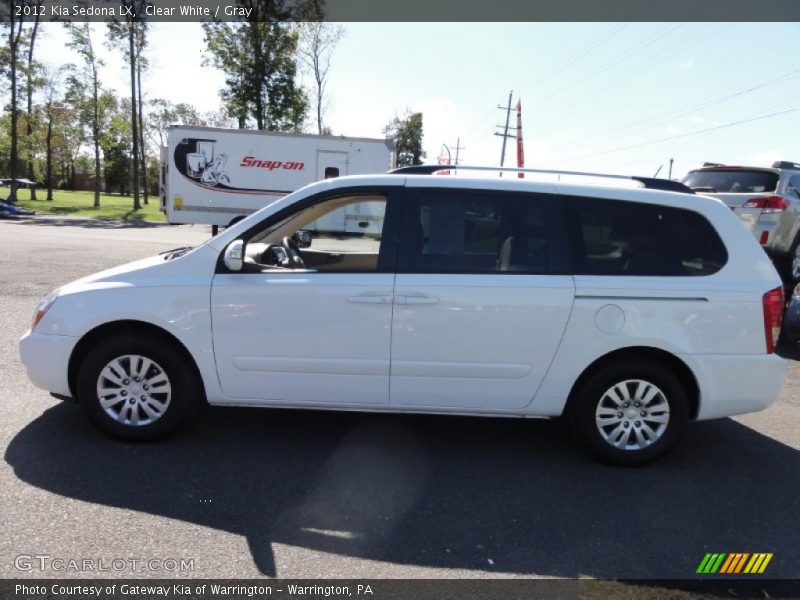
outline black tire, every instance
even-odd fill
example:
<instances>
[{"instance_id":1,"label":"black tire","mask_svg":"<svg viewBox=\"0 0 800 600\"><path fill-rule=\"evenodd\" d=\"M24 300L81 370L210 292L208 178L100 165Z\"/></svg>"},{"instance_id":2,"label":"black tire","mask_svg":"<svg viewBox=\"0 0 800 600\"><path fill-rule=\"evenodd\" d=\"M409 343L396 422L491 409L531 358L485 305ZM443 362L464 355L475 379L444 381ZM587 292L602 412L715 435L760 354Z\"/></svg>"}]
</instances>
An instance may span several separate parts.
<instances>
[{"instance_id":1,"label":"black tire","mask_svg":"<svg viewBox=\"0 0 800 600\"><path fill-rule=\"evenodd\" d=\"M193 372L183 356L170 344L159 338L139 333L123 333L102 340L87 354L78 372L77 385L78 400L90 421L100 430L116 438L128 441L146 441L161 438L171 432L193 413L198 401L197 386ZM152 388L140 388L147 383L139 384L127 379L134 388L114 383L106 377L103 381L109 389L122 391L112 393L106 397L112 405L106 407L113 413L119 414L124 409L130 417L113 418L102 405L98 392L100 377L107 365L116 359L121 359L116 368L131 369L131 362L135 360L134 371L146 364L140 358L128 359L123 357L145 357L154 364L147 371L149 378L144 377L141 382L152 381ZM170 389L166 394L161 374L165 376ZM146 409L158 416L154 418L145 413ZM131 406L126 408L125 403L132 401ZM135 420L140 420L140 424L131 424Z\"/></svg>"},{"instance_id":2,"label":"black tire","mask_svg":"<svg viewBox=\"0 0 800 600\"><path fill-rule=\"evenodd\" d=\"M572 433L593 455L604 462L625 466L635 466L645 464L661 457L673 448L684 434L689 418L689 403L686 391L681 383L667 367L654 361L641 358L632 358L604 366L591 375L571 399L567 414ZM661 425L649 419L663 419L666 411L652 410L658 405L663 407L663 402L658 395L652 400L650 418L640 416L644 406L635 407L631 401L629 408L618 408L606 394L614 385L637 380L657 387L668 404L668 420L656 438L643 445L636 439L637 431L646 438L645 425L653 432L658 432ZM602 401L604 409L612 405L614 411L626 411L610 415L610 419L619 419L619 414L623 415L617 440L627 436L633 439L631 446L640 445L639 449L616 447L604 437L596 420L596 412ZM606 435L613 433L618 424L615 420L605 427ZM630 383L624 387L635 397L636 384ZM631 411L637 411L639 415L633 415Z\"/></svg>"}]
</instances>

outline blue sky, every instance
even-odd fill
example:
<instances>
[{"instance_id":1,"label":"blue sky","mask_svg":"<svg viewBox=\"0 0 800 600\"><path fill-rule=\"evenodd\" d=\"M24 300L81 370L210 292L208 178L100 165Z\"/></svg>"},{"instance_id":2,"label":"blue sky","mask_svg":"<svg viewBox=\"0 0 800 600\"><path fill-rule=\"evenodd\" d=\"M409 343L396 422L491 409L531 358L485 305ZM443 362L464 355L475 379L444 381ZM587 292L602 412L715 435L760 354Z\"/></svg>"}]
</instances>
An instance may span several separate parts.
<instances>
[{"instance_id":1,"label":"blue sky","mask_svg":"<svg viewBox=\"0 0 800 600\"><path fill-rule=\"evenodd\" d=\"M674 158L673 177L707 161L766 165L777 159L800 161L800 24L700 23L345 23L346 34L334 53L330 75L328 123L336 134L380 138L383 125L408 108L424 112L425 147L429 162L436 159L444 143L454 147L459 137L465 164L499 165L501 138L493 135L505 114L496 105L506 103L510 89L522 100L526 166L650 175ZM200 24L154 23L148 55L153 66L145 81L146 96L189 102L203 111L218 109L222 74L202 65L204 48ZM60 26L46 23L39 55L69 60ZM106 84L124 93L129 80L120 58L110 54L102 76ZM514 166L514 147L508 146L506 164Z\"/></svg>"}]
</instances>

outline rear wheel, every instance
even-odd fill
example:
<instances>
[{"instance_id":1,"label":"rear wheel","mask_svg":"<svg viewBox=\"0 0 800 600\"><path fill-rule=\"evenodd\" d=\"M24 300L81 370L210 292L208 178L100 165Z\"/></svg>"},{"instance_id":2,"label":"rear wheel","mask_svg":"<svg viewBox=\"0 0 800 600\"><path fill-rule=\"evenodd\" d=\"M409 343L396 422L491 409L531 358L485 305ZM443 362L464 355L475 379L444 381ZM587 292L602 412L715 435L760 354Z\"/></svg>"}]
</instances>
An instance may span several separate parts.
<instances>
[{"instance_id":1,"label":"rear wheel","mask_svg":"<svg viewBox=\"0 0 800 600\"><path fill-rule=\"evenodd\" d=\"M605 366L589 377L577 394L568 412L572 432L595 456L607 462L624 465L638 465L652 461L662 456L675 446L684 432L689 419L689 404L686 392L679 380L664 366L648 360L636 359Z\"/></svg>"},{"instance_id":2,"label":"rear wheel","mask_svg":"<svg viewBox=\"0 0 800 600\"><path fill-rule=\"evenodd\" d=\"M169 433L183 421L196 401L196 387L194 378L182 357L171 345L141 334L123 334L101 341L89 352L79 370L77 383L78 399L91 422L101 430L115 437L131 441L156 439Z\"/></svg>"}]
</instances>

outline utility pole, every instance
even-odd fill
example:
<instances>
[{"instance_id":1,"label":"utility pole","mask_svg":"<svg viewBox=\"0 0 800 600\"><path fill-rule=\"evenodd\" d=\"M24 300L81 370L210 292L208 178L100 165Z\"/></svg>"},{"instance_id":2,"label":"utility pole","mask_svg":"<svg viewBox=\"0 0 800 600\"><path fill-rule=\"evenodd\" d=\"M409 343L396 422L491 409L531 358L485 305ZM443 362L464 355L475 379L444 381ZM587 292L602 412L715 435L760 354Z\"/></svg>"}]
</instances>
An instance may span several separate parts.
<instances>
[{"instance_id":1,"label":"utility pole","mask_svg":"<svg viewBox=\"0 0 800 600\"><path fill-rule=\"evenodd\" d=\"M457 167L459 163L459 158L460 150L466 149L464 148L466 147L461 147L460 144L460 136L457 140L455 147L454 145L455 155L455 159L454 163Z\"/></svg>"},{"instance_id":2,"label":"utility pole","mask_svg":"<svg viewBox=\"0 0 800 600\"><path fill-rule=\"evenodd\" d=\"M672 180L672 172L674 159L670 158L669 163L668 179Z\"/></svg>"},{"instance_id":3,"label":"utility pole","mask_svg":"<svg viewBox=\"0 0 800 600\"><path fill-rule=\"evenodd\" d=\"M498 105L498 109L506 111L506 116L505 125L502 133L495 132L494 135L503 137L500 165L502 168L504 164L507 139L510 137L512 138L516 136L508 133L512 100L513 90L508 93L509 94L507 106L505 107ZM500 177L502 177L502 172L500 172ZM499 125L496 127L504 127Z\"/></svg>"}]
</instances>

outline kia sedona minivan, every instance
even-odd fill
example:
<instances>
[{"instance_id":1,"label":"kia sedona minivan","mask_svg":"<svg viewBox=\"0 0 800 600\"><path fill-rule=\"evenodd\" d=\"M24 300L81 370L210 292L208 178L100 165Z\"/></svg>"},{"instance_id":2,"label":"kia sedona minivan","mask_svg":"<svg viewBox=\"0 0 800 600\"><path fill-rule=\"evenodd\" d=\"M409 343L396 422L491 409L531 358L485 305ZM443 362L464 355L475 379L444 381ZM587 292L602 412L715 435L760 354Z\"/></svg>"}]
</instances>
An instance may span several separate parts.
<instances>
[{"instance_id":1,"label":"kia sedona minivan","mask_svg":"<svg viewBox=\"0 0 800 600\"><path fill-rule=\"evenodd\" d=\"M126 440L150 440L174 431L199 404L564 419L579 440L597 457L617 464L641 464L662 456L677 443L690 421L718 418L765 409L778 398L788 365L774 353L784 304L780 278L759 244L721 201L697 194L677 182L641 178L616 186L491 177L431 176L438 167L415 167L375 176L342 177L312 184L271 204L195 249L181 249L105 271L65 285L43 300L19 346L31 382L59 397L77 399L91 422L108 434Z\"/></svg>"}]
</instances>

